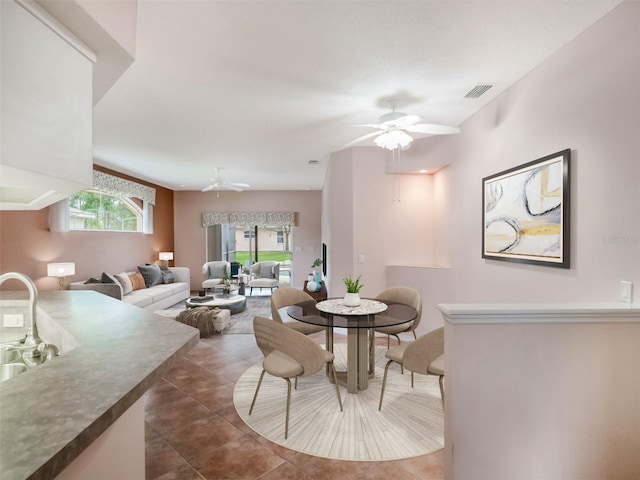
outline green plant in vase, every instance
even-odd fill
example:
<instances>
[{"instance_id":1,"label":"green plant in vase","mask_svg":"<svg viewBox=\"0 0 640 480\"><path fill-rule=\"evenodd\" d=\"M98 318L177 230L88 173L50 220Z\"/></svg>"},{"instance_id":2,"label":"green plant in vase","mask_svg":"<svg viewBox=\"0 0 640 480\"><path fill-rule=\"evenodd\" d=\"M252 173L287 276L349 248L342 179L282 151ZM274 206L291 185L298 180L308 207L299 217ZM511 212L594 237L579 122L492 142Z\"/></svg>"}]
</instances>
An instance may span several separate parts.
<instances>
[{"instance_id":1,"label":"green plant in vase","mask_svg":"<svg viewBox=\"0 0 640 480\"><path fill-rule=\"evenodd\" d=\"M359 292L364 285L360 283L361 275L354 280L349 276L343 279L347 292L342 303L346 306L358 306L360 303L360 299Z\"/></svg>"}]
</instances>

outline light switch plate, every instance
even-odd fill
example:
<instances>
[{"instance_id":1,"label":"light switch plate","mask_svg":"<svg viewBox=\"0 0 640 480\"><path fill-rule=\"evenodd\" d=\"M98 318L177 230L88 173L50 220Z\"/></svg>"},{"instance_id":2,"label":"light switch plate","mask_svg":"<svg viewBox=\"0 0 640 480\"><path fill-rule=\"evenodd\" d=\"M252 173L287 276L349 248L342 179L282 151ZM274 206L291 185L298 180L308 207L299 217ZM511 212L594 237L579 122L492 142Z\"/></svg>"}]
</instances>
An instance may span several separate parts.
<instances>
[{"instance_id":1,"label":"light switch plate","mask_svg":"<svg viewBox=\"0 0 640 480\"><path fill-rule=\"evenodd\" d=\"M24 326L24 314L3 314L3 326L7 328L20 328Z\"/></svg>"},{"instance_id":2,"label":"light switch plate","mask_svg":"<svg viewBox=\"0 0 640 480\"><path fill-rule=\"evenodd\" d=\"M627 303L632 303L632 282L625 281L621 281L619 291L619 301Z\"/></svg>"}]
</instances>

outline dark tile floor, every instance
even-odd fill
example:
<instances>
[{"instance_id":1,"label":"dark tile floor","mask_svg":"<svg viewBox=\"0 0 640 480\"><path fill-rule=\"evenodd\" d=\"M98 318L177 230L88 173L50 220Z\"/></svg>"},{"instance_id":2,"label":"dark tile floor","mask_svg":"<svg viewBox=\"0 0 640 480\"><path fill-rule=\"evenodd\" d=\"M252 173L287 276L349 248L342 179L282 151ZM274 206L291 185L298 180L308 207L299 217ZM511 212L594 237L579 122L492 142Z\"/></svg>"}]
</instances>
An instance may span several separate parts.
<instances>
[{"instance_id":1,"label":"dark tile floor","mask_svg":"<svg viewBox=\"0 0 640 480\"><path fill-rule=\"evenodd\" d=\"M146 421L146 476L147 480L200 479L258 479L262 480L311 479L444 479L443 450L431 454L404 460L381 462L354 462L325 459L296 452L273 443L261 437L244 424L236 412L232 400L235 381L252 365L263 359L252 334L216 336L203 340L145 395ZM311 337L323 344L324 334L317 334ZM379 338L380 343L386 345L386 339Z\"/></svg>"}]
</instances>

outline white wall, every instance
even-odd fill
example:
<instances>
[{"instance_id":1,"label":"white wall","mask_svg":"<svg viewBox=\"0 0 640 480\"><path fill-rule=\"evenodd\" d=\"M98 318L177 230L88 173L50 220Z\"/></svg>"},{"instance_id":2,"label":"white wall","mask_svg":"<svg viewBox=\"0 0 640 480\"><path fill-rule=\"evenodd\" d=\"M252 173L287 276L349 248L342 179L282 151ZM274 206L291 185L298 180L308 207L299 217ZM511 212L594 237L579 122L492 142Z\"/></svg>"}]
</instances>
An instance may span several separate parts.
<instances>
[{"instance_id":1,"label":"white wall","mask_svg":"<svg viewBox=\"0 0 640 480\"><path fill-rule=\"evenodd\" d=\"M368 285L411 285L422 291L425 313L419 332L425 332L443 323L434 305L453 302L506 302L617 301L619 280L630 280L640 289L640 222L636 221L640 195L640 56L639 2L625 2L536 68L462 125L460 135L416 140L410 150L401 153L401 168L414 169L449 164L424 184L427 206L401 200L400 209L386 208L385 200L392 206L388 180L379 167L381 149L352 149L354 192L353 202L355 233L351 257L340 262L366 274L362 277ZM569 147L572 153L570 270L481 259L482 207L481 178L533 160ZM399 210L414 221L400 235L417 235L420 245L404 243L403 259L395 258L393 245L380 239L380 233L397 224ZM349 193L331 186L339 176L337 165L348 153L342 152L330 158L332 175L327 175L325 202L343 202L342 209L348 209ZM388 266L384 275L379 269L355 264L358 252L375 252L374 261ZM339 241L336 225L344 220L342 211L329 211L332 244ZM367 189L360 179L377 188ZM432 252L431 258L424 258L426 249ZM433 230L432 235L420 229L425 227Z\"/></svg>"},{"instance_id":2,"label":"white wall","mask_svg":"<svg viewBox=\"0 0 640 480\"><path fill-rule=\"evenodd\" d=\"M246 191L242 192L224 191L218 196L216 192L175 191L174 196L174 243L175 247L173 266L188 266L191 270L191 281L192 289L196 290L202 283L201 267L205 261L205 230L202 226L201 213L207 211L237 212L264 211L292 211L296 213L296 222L291 235L293 253L292 260L292 280L294 286L302 288L313 260L321 256L321 195L319 191Z\"/></svg>"},{"instance_id":3,"label":"white wall","mask_svg":"<svg viewBox=\"0 0 640 480\"><path fill-rule=\"evenodd\" d=\"M372 147L359 147L331 154L323 194L323 240L328 246L328 283L329 296L342 296L346 292L341 279L348 275L355 277L361 274L364 287L360 293L365 297L373 297L387 286L385 270L387 265L394 264L409 265L432 265L434 261L432 225L434 221L432 177L425 175L387 174L387 155L384 150ZM362 255L365 263L360 261Z\"/></svg>"}]
</instances>

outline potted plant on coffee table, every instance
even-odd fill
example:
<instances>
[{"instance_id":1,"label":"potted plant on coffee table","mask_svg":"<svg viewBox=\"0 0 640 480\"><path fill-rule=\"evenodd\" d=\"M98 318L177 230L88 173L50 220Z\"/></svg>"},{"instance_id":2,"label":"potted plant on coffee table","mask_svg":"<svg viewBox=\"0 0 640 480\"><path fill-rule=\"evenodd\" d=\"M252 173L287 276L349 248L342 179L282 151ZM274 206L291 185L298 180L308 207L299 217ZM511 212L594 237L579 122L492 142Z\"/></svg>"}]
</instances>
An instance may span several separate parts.
<instances>
[{"instance_id":1,"label":"potted plant on coffee table","mask_svg":"<svg viewBox=\"0 0 640 480\"><path fill-rule=\"evenodd\" d=\"M358 276L356 280L352 280L351 276L347 276L343 281L346 287L347 292L342 303L346 306L356 306L360 305L360 300L359 291L364 286L360 282L361 276Z\"/></svg>"}]
</instances>

